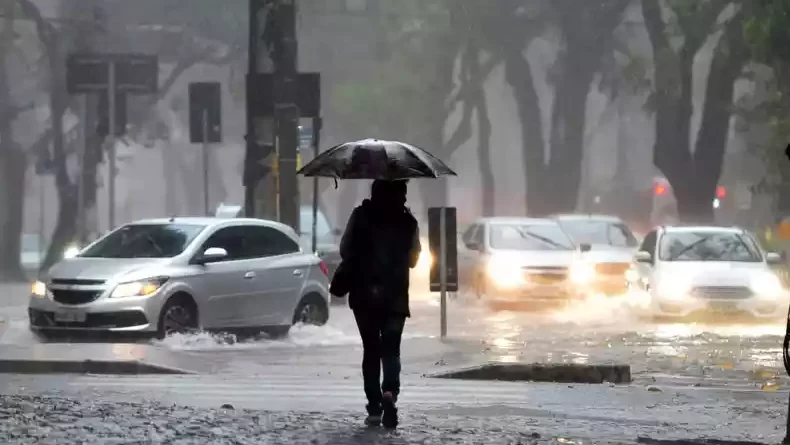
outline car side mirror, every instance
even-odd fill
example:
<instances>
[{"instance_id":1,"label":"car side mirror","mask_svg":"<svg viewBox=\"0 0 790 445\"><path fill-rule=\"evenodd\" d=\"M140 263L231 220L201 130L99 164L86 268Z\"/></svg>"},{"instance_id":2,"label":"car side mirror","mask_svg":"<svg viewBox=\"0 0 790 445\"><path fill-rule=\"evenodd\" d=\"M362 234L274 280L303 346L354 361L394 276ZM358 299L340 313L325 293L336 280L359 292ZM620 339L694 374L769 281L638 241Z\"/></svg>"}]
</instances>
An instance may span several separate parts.
<instances>
[{"instance_id":1,"label":"car side mirror","mask_svg":"<svg viewBox=\"0 0 790 445\"><path fill-rule=\"evenodd\" d=\"M215 262L221 261L227 257L228 253L225 249L217 247L212 247L205 250L195 261L198 264L203 265Z\"/></svg>"},{"instance_id":2,"label":"car side mirror","mask_svg":"<svg viewBox=\"0 0 790 445\"><path fill-rule=\"evenodd\" d=\"M776 265L781 264L783 263L783 259L781 255L775 252L770 252L766 253L766 262L771 265Z\"/></svg>"},{"instance_id":3,"label":"car side mirror","mask_svg":"<svg viewBox=\"0 0 790 445\"><path fill-rule=\"evenodd\" d=\"M592 247L590 244L586 243L581 243L579 246L579 251L583 253L588 252L590 251Z\"/></svg>"},{"instance_id":4,"label":"car side mirror","mask_svg":"<svg viewBox=\"0 0 790 445\"><path fill-rule=\"evenodd\" d=\"M480 246L477 242L473 241L468 241L470 242L465 243L466 246L469 250L478 251L480 250Z\"/></svg>"},{"instance_id":5,"label":"car side mirror","mask_svg":"<svg viewBox=\"0 0 790 445\"><path fill-rule=\"evenodd\" d=\"M634 259L638 262L645 263L652 263L652 256L649 252L645 251L640 251L635 254L635 255Z\"/></svg>"},{"instance_id":6,"label":"car side mirror","mask_svg":"<svg viewBox=\"0 0 790 445\"><path fill-rule=\"evenodd\" d=\"M338 228L334 228L333 230L332 228L332 234L336 236L342 236L343 234L343 230Z\"/></svg>"}]
</instances>

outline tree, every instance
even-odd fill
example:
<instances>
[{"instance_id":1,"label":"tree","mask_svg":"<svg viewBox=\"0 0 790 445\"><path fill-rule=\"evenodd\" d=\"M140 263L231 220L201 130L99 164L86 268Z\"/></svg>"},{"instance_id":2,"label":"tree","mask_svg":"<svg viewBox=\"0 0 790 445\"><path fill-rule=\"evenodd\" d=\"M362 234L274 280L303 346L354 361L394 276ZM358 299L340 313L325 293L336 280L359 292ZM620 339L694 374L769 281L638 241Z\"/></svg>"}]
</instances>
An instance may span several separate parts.
<instances>
[{"instance_id":1,"label":"tree","mask_svg":"<svg viewBox=\"0 0 790 445\"><path fill-rule=\"evenodd\" d=\"M18 145L14 132L14 123L22 112L28 108L27 104L21 102L19 95L11 92L19 87L14 84L14 71L19 78L20 71L35 75L35 64L38 53L27 32L22 35L18 25L22 15L16 2L5 2L0 8L0 210L0 252L0 279L23 280L24 275L20 262L21 238L24 210L24 193L27 164L26 148Z\"/></svg>"},{"instance_id":2,"label":"tree","mask_svg":"<svg viewBox=\"0 0 790 445\"><path fill-rule=\"evenodd\" d=\"M381 15L388 21L380 26L382 33L379 51L383 56L370 80L366 82L341 85L335 88L335 102L339 104L337 111L349 124L357 127L356 133L374 134L383 138L405 139L430 150L442 160L448 161L454 152L472 136L472 120L476 111L480 129L478 143L482 153L481 169L484 180L484 205L493 206L493 174L487 161L488 141L490 132L482 85L495 65L489 60L482 64L482 44L476 40L481 34L474 27L479 18L477 14L485 11L485 2L456 0L410 0L383 3L394 9L382 11ZM446 205L448 201L447 184L438 185L426 181L421 184L424 204L428 206ZM462 108L460 123L453 129L449 137L445 138L445 128L449 117L460 104ZM460 81L456 81L456 64L461 53Z\"/></svg>"},{"instance_id":3,"label":"tree","mask_svg":"<svg viewBox=\"0 0 790 445\"><path fill-rule=\"evenodd\" d=\"M750 55L743 39L744 12L739 4L726 0L702 0L691 2L673 0L665 3L672 15L672 27L663 17L664 9L660 0L642 0L643 16L653 50L653 91L649 103L650 108L655 111L656 135L654 150L654 163L669 181L676 198L679 217L686 222L709 222L713 220L712 202L721 172L733 105L733 84L740 77ZM716 30L722 15L729 8L737 8L736 12L724 25L714 51L706 87L701 123L693 150L691 144L693 62L700 49ZM678 51L673 48L671 28L677 28L683 41Z\"/></svg>"},{"instance_id":4,"label":"tree","mask_svg":"<svg viewBox=\"0 0 790 445\"><path fill-rule=\"evenodd\" d=\"M752 139L757 139L758 150L765 160L768 177L756 188L776 195L778 212L782 215L790 214L790 164L784 152L790 140L790 83L785 76L790 70L790 4L781 0L763 0L749 5L749 17L744 26L744 33L755 61L769 68L771 73L762 85L763 93L758 103L749 108L745 117L750 128Z\"/></svg>"},{"instance_id":5,"label":"tree","mask_svg":"<svg viewBox=\"0 0 790 445\"><path fill-rule=\"evenodd\" d=\"M603 59L612 43L614 31L619 25L629 0L608 0L595 2L556 1L543 4L531 3L532 9L518 1L500 2L500 16L495 20L505 61L506 79L513 89L521 125L525 176L527 181L526 205L531 215L544 215L565 211L572 211L576 208L580 183L586 121L585 113L587 98L594 80L601 69ZM546 137L543 133L541 112L531 66L523 51L534 39L543 37L546 26L556 30L561 39L561 48L552 72L555 91L555 98L551 113L550 152L546 157ZM536 21L544 26L535 26Z\"/></svg>"}]
</instances>

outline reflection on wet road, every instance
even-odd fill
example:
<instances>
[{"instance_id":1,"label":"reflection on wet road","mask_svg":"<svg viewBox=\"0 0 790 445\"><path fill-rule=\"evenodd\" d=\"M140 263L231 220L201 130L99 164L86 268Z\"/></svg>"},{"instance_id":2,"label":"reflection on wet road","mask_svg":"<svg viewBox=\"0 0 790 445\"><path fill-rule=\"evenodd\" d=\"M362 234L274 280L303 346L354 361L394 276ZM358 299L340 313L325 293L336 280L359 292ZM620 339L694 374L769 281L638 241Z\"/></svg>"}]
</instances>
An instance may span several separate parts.
<instances>
[{"instance_id":1,"label":"reflection on wet road","mask_svg":"<svg viewBox=\"0 0 790 445\"><path fill-rule=\"evenodd\" d=\"M621 299L601 297L564 308L537 312L494 310L484 303L461 299L448 301L448 342L459 363L488 359L501 361L599 363L614 362L631 364L633 375L654 375L733 380L761 385L775 381L782 376L781 347L785 328L783 319L768 323L743 322L731 323L648 323L634 316ZM236 342L233 337L204 334L171 337L158 344L171 349L192 351L264 366L273 356L297 358L305 362L343 362L356 369L360 343L353 317L346 307L336 306L326 327L295 326L286 338ZM436 295L415 295L412 305L412 318L408 320L404 340L404 354L432 363L443 361L448 350L436 345L439 332L439 307ZM28 344L37 342L28 330L23 307L7 311L8 331L0 342L6 344Z\"/></svg>"}]
</instances>

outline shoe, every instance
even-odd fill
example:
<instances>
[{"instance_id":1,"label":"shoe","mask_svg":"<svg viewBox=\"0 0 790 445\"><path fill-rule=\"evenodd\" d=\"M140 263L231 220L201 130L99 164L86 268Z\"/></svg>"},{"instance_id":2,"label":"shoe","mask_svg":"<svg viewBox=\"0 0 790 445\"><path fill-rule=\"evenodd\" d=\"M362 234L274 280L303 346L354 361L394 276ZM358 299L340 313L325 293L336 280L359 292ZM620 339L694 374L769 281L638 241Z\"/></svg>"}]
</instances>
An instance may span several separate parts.
<instances>
[{"instance_id":1,"label":"shoe","mask_svg":"<svg viewBox=\"0 0 790 445\"><path fill-rule=\"evenodd\" d=\"M383 395L382 407L383 411L382 418L381 418L383 426L386 428L393 429L398 426L398 418L397 409L395 405L396 399L392 392L384 392Z\"/></svg>"},{"instance_id":2,"label":"shoe","mask_svg":"<svg viewBox=\"0 0 790 445\"><path fill-rule=\"evenodd\" d=\"M382 422L382 415L380 407L375 407L371 408L369 404L367 407L368 415L365 420L365 425L370 426L380 426Z\"/></svg>"}]
</instances>

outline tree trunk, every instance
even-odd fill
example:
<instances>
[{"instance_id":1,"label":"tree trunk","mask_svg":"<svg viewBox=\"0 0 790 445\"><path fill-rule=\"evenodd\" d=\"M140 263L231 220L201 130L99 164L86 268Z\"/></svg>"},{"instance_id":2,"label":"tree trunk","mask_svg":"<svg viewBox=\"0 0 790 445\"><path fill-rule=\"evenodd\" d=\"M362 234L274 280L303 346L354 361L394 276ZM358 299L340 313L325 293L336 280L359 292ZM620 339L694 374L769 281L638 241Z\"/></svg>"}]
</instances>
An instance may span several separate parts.
<instances>
[{"instance_id":1,"label":"tree trunk","mask_svg":"<svg viewBox=\"0 0 790 445\"><path fill-rule=\"evenodd\" d=\"M481 73L480 58L480 53L476 45L469 45L467 51L466 62L469 76L471 103L474 107L477 119L478 151L478 159L481 182L481 198L482 216L495 216L495 182L491 158L490 141L492 130L492 126L489 116L484 86L485 79Z\"/></svg>"},{"instance_id":2,"label":"tree trunk","mask_svg":"<svg viewBox=\"0 0 790 445\"><path fill-rule=\"evenodd\" d=\"M550 202L546 200L546 183L545 144L542 126L542 119L539 101L529 63L523 53L520 45L513 44L508 46L505 51L505 62L506 80L512 87L521 126L521 132L524 169L526 180L525 206L528 216L545 216L551 212Z\"/></svg>"}]
</instances>

